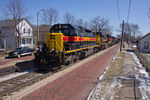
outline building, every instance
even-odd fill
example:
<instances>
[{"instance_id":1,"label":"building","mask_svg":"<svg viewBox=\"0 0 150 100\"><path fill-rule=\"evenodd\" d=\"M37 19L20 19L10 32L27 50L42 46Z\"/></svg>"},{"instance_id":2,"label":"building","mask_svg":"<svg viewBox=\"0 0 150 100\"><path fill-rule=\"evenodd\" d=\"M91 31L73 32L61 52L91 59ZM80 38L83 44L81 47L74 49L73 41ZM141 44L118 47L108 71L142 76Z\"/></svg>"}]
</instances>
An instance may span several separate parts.
<instances>
[{"instance_id":1,"label":"building","mask_svg":"<svg viewBox=\"0 0 150 100\"><path fill-rule=\"evenodd\" d=\"M33 36L33 28L30 22L26 19L20 19L20 21L18 22L16 22L12 19L8 19L10 20L1 20L0 23L0 46L1 50L3 47L4 49L15 48L17 45L17 36L18 36L17 31L19 31L18 33L20 33L19 40L19 46L31 46L33 47L35 43L35 38Z\"/></svg>"},{"instance_id":2,"label":"building","mask_svg":"<svg viewBox=\"0 0 150 100\"><path fill-rule=\"evenodd\" d=\"M138 42L137 46L139 51L143 53L150 53L150 33L147 34L140 38L137 42Z\"/></svg>"},{"instance_id":3,"label":"building","mask_svg":"<svg viewBox=\"0 0 150 100\"><path fill-rule=\"evenodd\" d=\"M39 28L39 39L40 43L43 43L41 44L46 43L46 34L50 33L50 30L51 26L49 25L40 25ZM38 33L37 35L38 32L38 30L37 26L34 26L33 31L34 37L38 37Z\"/></svg>"}]
</instances>

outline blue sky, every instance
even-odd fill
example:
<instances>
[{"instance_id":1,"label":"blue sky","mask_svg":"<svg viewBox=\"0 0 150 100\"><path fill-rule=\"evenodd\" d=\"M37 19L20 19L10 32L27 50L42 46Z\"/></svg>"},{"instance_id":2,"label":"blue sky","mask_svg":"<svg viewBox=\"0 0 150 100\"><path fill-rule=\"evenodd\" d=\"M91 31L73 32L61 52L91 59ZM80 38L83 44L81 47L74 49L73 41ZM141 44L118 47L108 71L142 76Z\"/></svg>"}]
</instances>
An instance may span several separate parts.
<instances>
[{"instance_id":1,"label":"blue sky","mask_svg":"<svg viewBox=\"0 0 150 100\"><path fill-rule=\"evenodd\" d=\"M117 0L23 0L23 2L25 6L26 9L27 7L27 15L29 15L33 17L31 23L36 24L36 13L41 9L45 9L49 7L52 7L58 10L60 18L60 21L58 22L62 22L62 18L65 13L68 12L72 14L77 18L81 18L87 21L96 16L100 16L105 18L109 20L110 25L112 28L114 32L114 34L117 34L116 29L119 29L119 24L120 24L117 11ZM140 28L141 33L145 34L149 32L150 32L150 19L148 19L147 15L149 7L150 7L150 0L132 0L131 10L130 15L129 22L131 23L138 24ZM127 16L128 10L129 0L118 0L119 2L120 13L121 19L122 21L124 18L125 22L127 20ZM0 16L2 16L3 8L5 7L4 5L9 1L7 0L0 0Z\"/></svg>"}]
</instances>

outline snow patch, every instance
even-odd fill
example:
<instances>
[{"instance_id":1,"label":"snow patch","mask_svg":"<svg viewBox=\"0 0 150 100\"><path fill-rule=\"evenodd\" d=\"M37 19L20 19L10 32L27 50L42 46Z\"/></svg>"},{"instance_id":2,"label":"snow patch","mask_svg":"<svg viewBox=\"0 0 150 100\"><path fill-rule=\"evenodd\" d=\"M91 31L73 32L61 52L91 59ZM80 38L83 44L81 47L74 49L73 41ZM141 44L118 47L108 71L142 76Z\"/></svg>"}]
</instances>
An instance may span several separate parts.
<instances>
[{"instance_id":1,"label":"snow patch","mask_svg":"<svg viewBox=\"0 0 150 100\"><path fill-rule=\"evenodd\" d=\"M142 75L143 76L148 77L150 75L146 72L145 68L140 69L139 71Z\"/></svg>"},{"instance_id":2,"label":"snow patch","mask_svg":"<svg viewBox=\"0 0 150 100\"><path fill-rule=\"evenodd\" d=\"M141 64L139 59L137 57L133 52L130 52L130 53L134 59L135 63L136 62L140 68L142 68L142 64Z\"/></svg>"},{"instance_id":3,"label":"snow patch","mask_svg":"<svg viewBox=\"0 0 150 100\"><path fill-rule=\"evenodd\" d=\"M117 57L119 50L118 50L116 54L113 58L111 62L106 68L103 74L99 77L99 81L101 81L103 78L105 74L108 70L112 63ZM94 88L90 93L90 94L87 99L87 100L91 100L92 95L93 95L96 90L96 88ZM97 88L99 83L96 85Z\"/></svg>"},{"instance_id":4,"label":"snow patch","mask_svg":"<svg viewBox=\"0 0 150 100\"><path fill-rule=\"evenodd\" d=\"M97 86L97 87L95 91L95 95L93 96L97 97L94 99L98 100L96 99L100 97L99 96L101 97L100 100L106 100L104 99L108 98L109 95L109 100L113 100L114 98L115 92L115 88L118 87L118 88L122 87L121 81L116 79L118 78L117 77L113 77L113 79L111 80L113 80L111 84L110 82L110 84L106 86L106 85L101 84L101 81ZM103 92L103 94L100 93ZM105 91L106 90L108 91Z\"/></svg>"},{"instance_id":5,"label":"snow patch","mask_svg":"<svg viewBox=\"0 0 150 100\"><path fill-rule=\"evenodd\" d=\"M119 51L117 53L113 58L111 62L106 68L102 75L99 77L99 81L101 81L104 76L112 64L113 61L117 58L118 58L117 55Z\"/></svg>"},{"instance_id":6,"label":"snow patch","mask_svg":"<svg viewBox=\"0 0 150 100\"><path fill-rule=\"evenodd\" d=\"M90 94L87 99L88 100L90 100L95 90L95 88L93 88L91 92L90 93Z\"/></svg>"},{"instance_id":7,"label":"snow patch","mask_svg":"<svg viewBox=\"0 0 150 100\"><path fill-rule=\"evenodd\" d=\"M150 78L146 77L138 77L137 75L138 82L139 80L140 86L139 86L142 96L142 100L149 100L147 96L147 94L150 94Z\"/></svg>"},{"instance_id":8,"label":"snow patch","mask_svg":"<svg viewBox=\"0 0 150 100\"><path fill-rule=\"evenodd\" d=\"M25 74L29 72L22 72L20 73L11 74L6 77L0 78L0 82L1 82L14 78Z\"/></svg>"},{"instance_id":9,"label":"snow patch","mask_svg":"<svg viewBox=\"0 0 150 100\"><path fill-rule=\"evenodd\" d=\"M24 72L15 73L7 75L7 76L0 78L0 82L6 81L13 78L26 74L29 72L31 72L37 70L36 68L32 68L32 69L24 71Z\"/></svg>"},{"instance_id":10,"label":"snow patch","mask_svg":"<svg viewBox=\"0 0 150 100\"><path fill-rule=\"evenodd\" d=\"M130 53L134 59L134 61L138 64L139 68L136 70L140 73L136 75L136 78L139 82L140 83L139 87L142 95L142 100L149 100L147 94L150 94L150 82L149 73L145 71L147 70L144 68L140 62L140 61L134 53Z\"/></svg>"}]
</instances>

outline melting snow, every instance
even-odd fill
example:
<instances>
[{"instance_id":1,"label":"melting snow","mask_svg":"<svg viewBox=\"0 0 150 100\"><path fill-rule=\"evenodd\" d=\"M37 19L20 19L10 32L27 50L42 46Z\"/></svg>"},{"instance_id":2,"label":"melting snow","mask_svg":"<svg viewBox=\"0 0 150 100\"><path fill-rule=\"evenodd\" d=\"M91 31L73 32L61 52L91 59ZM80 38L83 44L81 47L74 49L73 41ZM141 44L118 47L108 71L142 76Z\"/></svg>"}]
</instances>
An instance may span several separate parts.
<instances>
[{"instance_id":1,"label":"melting snow","mask_svg":"<svg viewBox=\"0 0 150 100\"><path fill-rule=\"evenodd\" d=\"M29 73L27 72L31 72L37 70L36 68L32 68L32 69L24 71L25 72L22 72L10 74L4 77L0 78L0 82L2 82L13 78Z\"/></svg>"},{"instance_id":2,"label":"melting snow","mask_svg":"<svg viewBox=\"0 0 150 100\"><path fill-rule=\"evenodd\" d=\"M119 51L119 49L116 54L113 58L111 63L107 66L103 74L99 77L99 81L101 81L108 70L112 63L117 57L117 55ZM90 93L90 94L87 99L88 100L90 100L92 96L96 90L96 88L94 88ZM112 84L110 88L114 86L116 86L116 84ZM99 83L98 83L96 87L99 87L97 86L101 84ZM102 97L101 100L104 100ZM111 96L111 98L112 98L112 97Z\"/></svg>"},{"instance_id":3,"label":"melting snow","mask_svg":"<svg viewBox=\"0 0 150 100\"><path fill-rule=\"evenodd\" d=\"M134 59L134 60L138 65L138 67L142 68L142 64L141 64L139 59L137 57L133 52L130 52L130 53Z\"/></svg>"},{"instance_id":4,"label":"melting snow","mask_svg":"<svg viewBox=\"0 0 150 100\"><path fill-rule=\"evenodd\" d=\"M140 69L139 71L143 76L148 77L149 77L148 73L146 72L145 68Z\"/></svg>"},{"instance_id":5,"label":"melting snow","mask_svg":"<svg viewBox=\"0 0 150 100\"><path fill-rule=\"evenodd\" d=\"M139 73L140 74L136 75L136 79L138 79L140 83L140 86L139 86L142 96L142 100L149 100L147 94L150 94L150 82L149 73L147 72L146 71L144 67L142 67L142 65L137 57L134 53L130 53L134 59L134 60L138 65L138 66L141 68L137 69Z\"/></svg>"}]
</instances>

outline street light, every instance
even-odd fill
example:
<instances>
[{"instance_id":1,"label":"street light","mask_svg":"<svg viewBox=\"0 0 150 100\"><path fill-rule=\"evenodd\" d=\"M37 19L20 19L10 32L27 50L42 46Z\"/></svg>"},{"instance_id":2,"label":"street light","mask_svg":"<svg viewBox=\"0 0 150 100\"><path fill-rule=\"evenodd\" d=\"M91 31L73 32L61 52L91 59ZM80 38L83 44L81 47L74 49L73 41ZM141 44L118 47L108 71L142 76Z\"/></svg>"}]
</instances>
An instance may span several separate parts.
<instances>
[{"instance_id":1,"label":"street light","mask_svg":"<svg viewBox=\"0 0 150 100\"><path fill-rule=\"evenodd\" d=\"M39 13L42 11L44 11L44 9L42 9L38 12L37 13L37 23L38 35L38 47L39 45L39 24L38 26L39 22Z\"/></svg>"}]
</instances>

